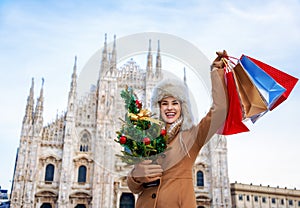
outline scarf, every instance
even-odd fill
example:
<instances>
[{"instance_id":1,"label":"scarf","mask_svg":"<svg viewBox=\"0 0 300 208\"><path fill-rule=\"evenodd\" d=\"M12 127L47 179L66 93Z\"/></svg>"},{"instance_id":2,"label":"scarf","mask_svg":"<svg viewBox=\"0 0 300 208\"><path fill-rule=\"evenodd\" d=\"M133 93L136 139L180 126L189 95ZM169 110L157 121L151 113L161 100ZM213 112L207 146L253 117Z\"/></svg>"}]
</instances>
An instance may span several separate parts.
<instances>
[{"instance_id":1,"label":"scarf","mask_svg":"<svg viewBox=\"0 0 300 208\"><path fill-rule=\"evenodd\" d=\"M189 158L190 156L190 155L187 148L185 143L183 141L182 135L180 131L180 129L182 125L183 121L183 117L182 116L176 120L169 128L167 132L167 144L168 144L175 138L179 131L179 133L179 139L181 146L185 152L188 156Z\"/></svg>"},{"instance_id":2,"label":"scarf","mask_svg":"<svg viewBox=\"0 0 300 208\"><path fill-rule=\"evenodd\" d=\"M183 117L181 115L180 118L179 118L172 124L171 125L168 130L167 133L167 139L168 137L167 142L168 144L173 140L178 133L182 125L183 121Z\"/></svg>"}]
</instances>

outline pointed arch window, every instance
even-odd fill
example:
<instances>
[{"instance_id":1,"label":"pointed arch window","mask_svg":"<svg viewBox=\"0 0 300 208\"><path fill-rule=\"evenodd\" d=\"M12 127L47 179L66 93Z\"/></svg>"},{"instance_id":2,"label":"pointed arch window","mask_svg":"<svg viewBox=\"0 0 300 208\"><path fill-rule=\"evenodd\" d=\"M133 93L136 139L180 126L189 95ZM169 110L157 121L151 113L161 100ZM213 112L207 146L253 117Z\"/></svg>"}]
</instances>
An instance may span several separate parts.
<instances>
[{"instance_id":1,"label":"pointed arch window","mask_svg":"<svg viewBox=\"0 0 300 208\"><path fill-rule=\"evenodd\" d=\"M121 197L120 198L120 208L134 208L135 206L135 199L133 194L131 193L122 193Z\"/></svg>"},{"instance_id":2,"label":"pointed arch window","mask_svg":"<svg viewBox=\"0 0 300 208\"><path fill-rule=\"evenodd\" d=\"M83 165L79 167L78 172L78 183L85 183L86 181L86 174L87 170L86 166Z\"/></svg>"},{"instance_id":3,"label":"pointed arch window","mask_svg":"<svg viewBox=\"0 0 300 208\"><path fill-rule=\"evenodd\" d=\"M90 142L91 138L90 134L88 133L90 132L84 131L81 135L79 149L80 152L88 152L90 148L89 147Z\"/></svg>"},{"instance_id":4,"label":"pointed arch window","mask_svg":"<svg viewBox=\"0 0 300 208\"><path fill-rule=\"evenodd\" d=\"M52 182L54 178L54 172L55 168L53 164L49 164L46 166L45 175L45 181Z\"/></svg>"},{"instance_id":5,"label":"pointed arch window","mask_svg":"<svg viewBox=\"0 0 300 208\"><path fill-rule=\"evenodd\" d=\"M204 175L202 171L198 171L197 174L197 186L203 187L204 185Z\"/></svg>"}]
</instances>

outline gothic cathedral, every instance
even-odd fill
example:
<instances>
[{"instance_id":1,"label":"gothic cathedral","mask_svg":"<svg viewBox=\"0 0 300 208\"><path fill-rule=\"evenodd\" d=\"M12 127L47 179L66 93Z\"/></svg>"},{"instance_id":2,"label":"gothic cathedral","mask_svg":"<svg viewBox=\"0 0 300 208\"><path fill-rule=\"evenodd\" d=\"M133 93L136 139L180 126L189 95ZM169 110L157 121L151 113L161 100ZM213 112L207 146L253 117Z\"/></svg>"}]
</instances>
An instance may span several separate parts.
<instances>
[{"instance_id":1,"label":"gothic cathedral","mask_svg":"<svg viewBox=\"0 0 300 208\"><path fill-rule=\"evenodd\" d=\"M141 69L137 63L132 59L122 66L117 68L116 36L111 50L107 48L106 35L100 65L98 81L82 98L77 95L77 72L76 57L71 80L66 112L61 115L57 115L55 120L48 125L44 125L43 116L43 106L44 98L42 85L36 104L34 97L34 79L32 82L28 97L21 131L20 140L15 167L11 197L11 207L16 208L75 208L125 208L134 207L136 196L131 193L126 184L126 175L131 168L122 163L115 155L120 150L120 146L114 140L116 135L115 131L120 128L121 122L118 118L122 117L125 113L124 103L120 96L120 92L126 85L131 86L136 90L142 102L149 106L150 95L155 84L163 78L162 65L159 42L157 47L155 68L152 64L152 53L150 40L146 69ZM198 208L208 208L231 207L230 190L227 166L227 149L226 138L216 135L201 151L195 164L193 174L196 197Z\"/></svg>"}]
</instances>

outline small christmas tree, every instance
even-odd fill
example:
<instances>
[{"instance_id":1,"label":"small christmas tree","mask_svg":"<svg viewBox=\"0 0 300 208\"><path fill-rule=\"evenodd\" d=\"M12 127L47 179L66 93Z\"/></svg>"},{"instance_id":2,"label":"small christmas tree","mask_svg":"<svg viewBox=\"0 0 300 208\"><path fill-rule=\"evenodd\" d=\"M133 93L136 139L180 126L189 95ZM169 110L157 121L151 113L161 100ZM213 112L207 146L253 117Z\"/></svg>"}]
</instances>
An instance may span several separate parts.
<instances>
[{"instance_id":1,"label":"small christmas tree","mask_svg":"<svg viewBox=\"0 0 300 208\"><path fill-rule=\"evenodd\" d=\"M121 157L122 161L129 165L137 163L145 159L150 159L155 160L157 155L165 151L167 147L166 142L166 131L164 128L164 123L161 121L153 118L150 111L142 108L142 104L134 93L132 88L126 86L125 90L121 90L121 96L125 103L125 109L127 109L127 113L125 116L125 120L121 119L123 123L121 129L115 133L117 133L117 138L115 141L120 144L124 147L124 151L122 151L122 155L116 155Z\"/></svg>"}]
</instances>

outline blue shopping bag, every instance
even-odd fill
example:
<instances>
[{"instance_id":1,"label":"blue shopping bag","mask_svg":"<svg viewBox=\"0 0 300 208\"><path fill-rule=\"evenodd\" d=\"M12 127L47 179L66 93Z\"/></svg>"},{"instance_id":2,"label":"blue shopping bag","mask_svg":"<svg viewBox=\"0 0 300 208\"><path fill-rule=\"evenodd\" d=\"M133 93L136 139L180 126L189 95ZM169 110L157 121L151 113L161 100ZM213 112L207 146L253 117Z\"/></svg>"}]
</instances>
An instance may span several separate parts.
<instances>
[{"instance_id":1,"label":"blue shopping bag","mask_svg":"<svg viewBox=\"0 0 300 208\"><path fill-rule=\"evenodd\" d=\"M286 89L286 90L271 108L271 111L279 105L286 100L298 81L298 78L292 76L286 73L267 64L255 59L248 56L247 55L248 58L263 70L267 73L274 79L282 86Z\"/></svg>"},{"instance_id":2,"label":"blue shopping bag","mask_svg":"<svg viewBox=\"0 0 300 208\"><path fill-rule=\"evenodd\" d=\"M271 109L272 107L281 96L281 95L287 90L283 87L275 80L245 55L241 55L243 56L239 59L242 65L247 72L258 89L267 102L268 106L268 109Z\"/></svg>"}]
</instances>

